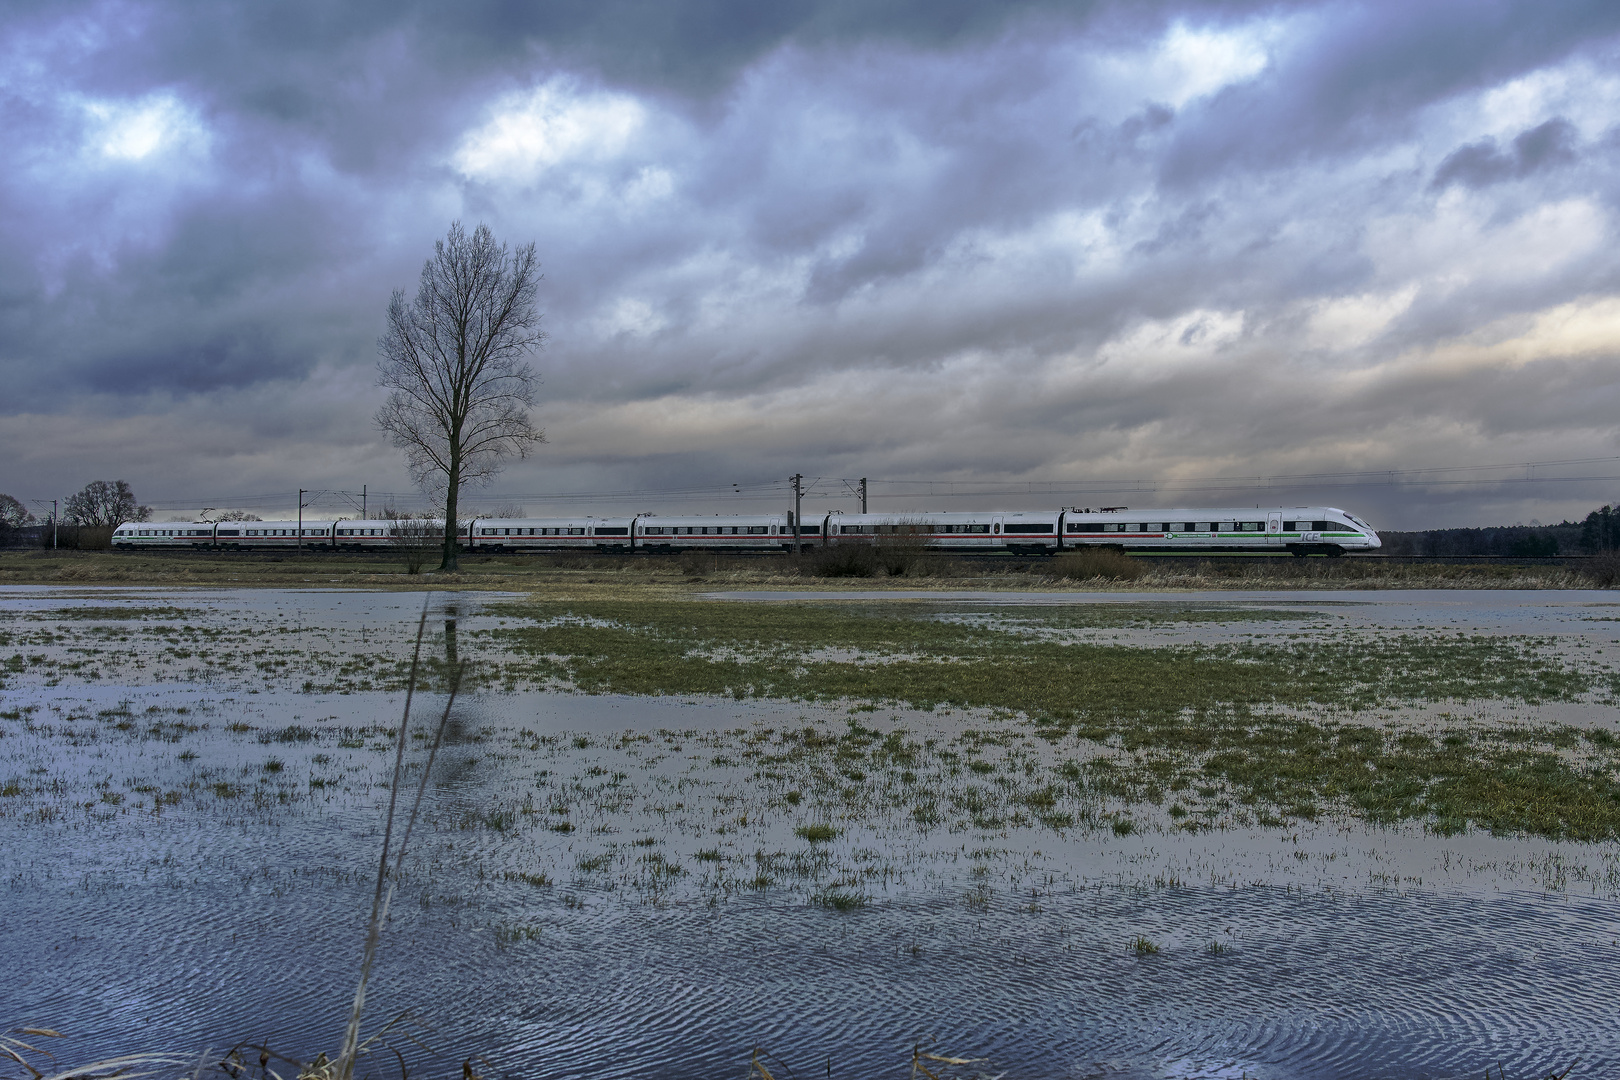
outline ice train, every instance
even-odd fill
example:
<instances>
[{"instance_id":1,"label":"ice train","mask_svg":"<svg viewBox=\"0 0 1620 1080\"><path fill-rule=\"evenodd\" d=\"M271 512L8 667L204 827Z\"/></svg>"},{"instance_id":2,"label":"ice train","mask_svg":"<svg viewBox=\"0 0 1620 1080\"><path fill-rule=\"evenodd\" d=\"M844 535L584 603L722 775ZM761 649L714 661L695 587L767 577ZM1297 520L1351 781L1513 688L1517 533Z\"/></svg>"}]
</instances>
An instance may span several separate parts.
<instances>
[{"instance_id":1,"label":"ice train","mask_svg":"<svg viewBox=\"0 0 1620 1080\"><path fill-rule=\"evenodd\" d=\"M1377 532L1357 515L1335 507L1299 507L1104 509L1074 508L1046 511L843 513L804 514L796 524L793 514L678 516L644 514L614 517L473 519L460 529L463 550L479 552L620 552L671 553L689 550L752 552L806 550L841 544L903 544L959 553L992 552L1039 555L1092 546L1144 552L1282 552L1334 555L1380 548ZM398 546L406 532L438 523L340 519L332 520L159 523L129 523L118 527L112 540L116 548L288 549L363 550Z\"/></svg>"}]
</instances>

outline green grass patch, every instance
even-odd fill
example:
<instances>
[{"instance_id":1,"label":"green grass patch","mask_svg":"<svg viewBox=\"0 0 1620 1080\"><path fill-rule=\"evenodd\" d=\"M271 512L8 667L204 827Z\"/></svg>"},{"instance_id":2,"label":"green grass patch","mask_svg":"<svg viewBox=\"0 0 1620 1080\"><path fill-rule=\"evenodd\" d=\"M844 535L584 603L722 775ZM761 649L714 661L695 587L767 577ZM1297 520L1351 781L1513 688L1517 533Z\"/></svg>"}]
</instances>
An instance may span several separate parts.
<instances>
[{"instance_id":1,"label":"green grass patch","mask_svg":"<svg viewBox=\"0 0 1620 1080\"><path fill-rule=\"evenodd\" d=\"M1570 701L1613 689L1613 674L1575 666L1554 656L1549 640L1522 637L1361 633L1278 641L1155 647L1041 639L1031 629L1067 628L1090 617L1065 608L949 619L938 605L733 604L684 601L598 602L509 605L501 613L527 620L494 632L532 677L561 681L585 692L704 694L1014 711L1028 717L1048 740L1107 748L1109 755L1020 780L987 761L940 757L934 762L945 788L915 773L916 747L882 747L875 732L851 738L807 735L798 749L824 753L825 772L812 779L824 798L842 788L860 792L897 782L918 825L958 819L989 830L1027 816L1059 829L1087 818L1087 807L1058 805L1082 790L1089 798L1164 804L1167 793L1197 789L1228 794L1261 821L1312 820L1327 812L1348 812L1380 824L1418 819L1443 832L1472 828L1584 840L1620 836L1620 796L1614 739L1558 727L1494 732L1458 726L1427 732L1327 719L1328 714L1449 700ZM1199 827L1183 795L1171 820ZM1112 826L1121 836L1138 827L1130 817L1114 816ZM812 783L794 778L784 800Z\"/></svg>"}]
</instances>

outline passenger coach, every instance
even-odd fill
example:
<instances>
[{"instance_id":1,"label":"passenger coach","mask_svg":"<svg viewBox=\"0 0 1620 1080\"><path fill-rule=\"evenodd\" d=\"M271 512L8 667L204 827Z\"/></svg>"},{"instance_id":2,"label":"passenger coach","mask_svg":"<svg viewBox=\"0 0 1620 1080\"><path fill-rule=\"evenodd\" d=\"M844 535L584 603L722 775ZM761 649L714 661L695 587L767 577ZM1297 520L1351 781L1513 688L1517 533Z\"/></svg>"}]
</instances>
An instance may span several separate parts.
<instances>
[{"instance_id":1,"label":"passenger coach","mask_svg":"<svg viewBox=\"0 0 1620 1080\"><path fill-rule=\"evenodd\" d=\"M808 551L828 544L916 545L940 551L1051 554L1063 550L1097 546L1144 552L1257 552L1286 550L1298 555L1339 555L1348 550L1373 550L1382 546L1376 531L1356 515L1334 507L1129 509L1113 508L1051 511L804 515L799 524L799 545ZM601 552L790 551L794 543L793 514L721 516L641 516L609 518L473 519L460 533L467 551L520 552L597 551ZM397 545L402 530L428 529L422 539L431 545L438 523L427 520L374 520L153 523L128 523L117 528L112 542L119 548L293 549L302 547L360 551Z\"/></svg>"}]
</instances>

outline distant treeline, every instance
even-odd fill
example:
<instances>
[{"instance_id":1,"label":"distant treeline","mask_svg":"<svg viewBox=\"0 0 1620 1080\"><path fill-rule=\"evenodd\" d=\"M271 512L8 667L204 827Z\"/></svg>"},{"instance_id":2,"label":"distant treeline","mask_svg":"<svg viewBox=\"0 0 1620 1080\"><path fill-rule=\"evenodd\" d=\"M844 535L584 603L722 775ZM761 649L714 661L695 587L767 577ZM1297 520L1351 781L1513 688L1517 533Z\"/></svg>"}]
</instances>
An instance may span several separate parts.
<instances>
[{"instance_id":1,"label":"distant treeline","mask_svg":"<svg viewBox=\"0 0 1620 1080\"><path fill-rule=\"evenodd\" d=\"M1408 532L1380 532L1383 554L1449 557L1471 556L1532 557L1591 554L1620 549L1620 508L1607 504L1578 522L1566 521L1549 525L1442 529Z\"/></svg>"},{"instance_id":2,"label":"distant treeline","mask_svg":"<svg viewBox=\"0 0 1620 1080\"><path fill-rule=\"evenodd\" d=\"M105 550L111 547L112 527L88 525L83 526L62 522L56 528L55 547L69 550ZM19 527L11 527L0 524L0 548L51 548L53 544L53 529L49 522L42 524L32 524Z\"/></svg>"}]
</instances>

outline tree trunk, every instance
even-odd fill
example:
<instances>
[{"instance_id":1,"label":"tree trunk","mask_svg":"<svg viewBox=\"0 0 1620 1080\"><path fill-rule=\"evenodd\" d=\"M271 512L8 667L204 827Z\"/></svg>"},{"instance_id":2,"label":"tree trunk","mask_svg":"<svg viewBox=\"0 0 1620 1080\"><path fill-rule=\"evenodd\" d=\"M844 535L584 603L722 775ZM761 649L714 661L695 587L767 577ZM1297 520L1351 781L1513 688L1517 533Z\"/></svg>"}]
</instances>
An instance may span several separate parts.
<instances>
[{"instance_id":1,"label":"tree trunk","mask_svg":"<svg viewBox=\"0 0 1620 1080\"><path fill-rule=\"evenodd\" d=\"M458 522L458 501L460 481L460 453L452 441L451 460L446 497L444 547L440 571L454 572L458 570L459 533Z\"/></svg>"}]
</instances>

